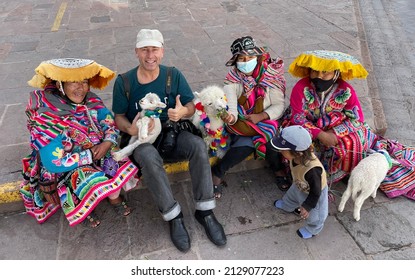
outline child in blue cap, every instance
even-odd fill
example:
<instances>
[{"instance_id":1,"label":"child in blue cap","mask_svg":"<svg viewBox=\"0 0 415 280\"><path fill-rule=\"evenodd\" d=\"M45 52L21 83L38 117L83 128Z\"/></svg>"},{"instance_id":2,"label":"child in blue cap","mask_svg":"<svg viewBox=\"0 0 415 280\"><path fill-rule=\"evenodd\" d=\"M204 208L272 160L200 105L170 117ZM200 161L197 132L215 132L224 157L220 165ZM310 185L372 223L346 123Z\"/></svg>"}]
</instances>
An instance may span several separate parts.
<instances>
[{"instance_id":1,"label":"child in blue cap","mask_svg":"<svg viewBox=\"0 0 415 280\"><path fill-rule=\"evenodd\" d=\"M274 201L274 206L287 212L293 212L299 214L305 221L305 225L296 231L301 238L307 239L316 235L323 229L324 223L328 215L328 190L326 173L322 164L313 152L312 140L308 131L301 126L297 125L293 125L283 129L279 135L274 137L271 141L272 148L280 152L290 162L290 166L293 182L289 189L282 199Z\"/></svg>"}]
</instances>

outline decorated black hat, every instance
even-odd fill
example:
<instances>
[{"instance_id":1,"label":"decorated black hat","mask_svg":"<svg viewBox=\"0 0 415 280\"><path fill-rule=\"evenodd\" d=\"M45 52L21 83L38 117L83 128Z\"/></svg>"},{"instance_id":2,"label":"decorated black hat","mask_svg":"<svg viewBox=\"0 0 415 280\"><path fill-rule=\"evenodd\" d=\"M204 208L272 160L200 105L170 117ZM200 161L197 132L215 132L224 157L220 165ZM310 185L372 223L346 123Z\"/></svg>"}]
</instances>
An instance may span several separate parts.
<instances>
[{"instance_id":1,"label":"decorated black hat","mask_svg":"<svg viewBox=\"0 0 415 280\"><path fill-rule=\"evenodd\" d=\"M261 55L266 52L265 48L261 47L256 47L254 39L250 36L245 36L240 38L239 38L234 41L231 46L230 49L232 53L232 57L226 64L226 66L231 66L235 65L236 59L238 55L243 54L243 55L256 56Z\"/></svg>"}]
</instances>

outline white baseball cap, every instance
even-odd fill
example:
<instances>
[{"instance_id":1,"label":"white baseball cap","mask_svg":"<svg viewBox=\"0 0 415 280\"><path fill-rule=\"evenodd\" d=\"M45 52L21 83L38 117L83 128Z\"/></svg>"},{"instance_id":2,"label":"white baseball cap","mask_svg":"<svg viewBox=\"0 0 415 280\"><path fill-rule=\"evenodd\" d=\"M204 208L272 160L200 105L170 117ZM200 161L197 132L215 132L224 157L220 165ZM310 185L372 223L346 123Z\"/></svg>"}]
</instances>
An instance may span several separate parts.
<instances>
[{"instance_id":1,"label":"white baseball cap","mask_svg":"<svg viewBox=\"0 0 415 280\"><path fill-rule=\"evenodd\" d=\"M293 125L283 129L279 135L274 137L270 142L272 147L277 150L305 151L309 148L312 143L312 139L309 132L301 126L297 125Z\"/></svg>"},{"instance_id":2,"label":"white baseball cap","mask_svg":"<svg viewBox=\"0 0 415 280\"><path fill-rule=\"evenodd\" d=\"M158 47L162 47L164 43L164 40L162 35L160 31L155 29L141 29L138 33L137 35L136 48L140 48L150 46Z\"/></svg>"}]
</instances>

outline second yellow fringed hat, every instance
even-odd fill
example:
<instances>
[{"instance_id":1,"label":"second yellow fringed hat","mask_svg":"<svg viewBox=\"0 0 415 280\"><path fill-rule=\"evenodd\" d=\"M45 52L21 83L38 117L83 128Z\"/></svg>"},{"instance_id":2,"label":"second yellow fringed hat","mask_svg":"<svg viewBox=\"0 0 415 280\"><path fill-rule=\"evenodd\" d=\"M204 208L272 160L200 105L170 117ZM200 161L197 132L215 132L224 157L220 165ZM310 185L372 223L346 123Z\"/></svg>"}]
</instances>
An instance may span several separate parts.
<instances>
[{"instance_id":1,"label":"second yellow fringed hat","mask_svg":"<svg viewBox=\"0 0 415 280\"><path fill-rule=\"evenodd\" d=\"M43 89L46 85L52 81L71 82L76 82L88 79L89 81L89 85L94 88L101 89L105 88L113 77L116 76L114 72L106 67L101 65L90 59L66 58L61 58L59 59L54 59L42 62L35 70L36 73L28 83L30 86Z\"/></svg>"},{"instance_id":2,"label":"second yellow fringed hat","mask_svg":"<svg viewBox=\"0 0 415 280\"><path fill-rule=\"evenodd\" d=\"M345 53L335 51L319 50L307 51L302 53L290 64L288 72L294 76L300 78L308 76L310 71L310 68L316 71L326 71L328 72L338 70L340 71L342 79L347 80L355 78L367 78L368 73L361 63L354 57Z\"/></svg>"}]
</instances>

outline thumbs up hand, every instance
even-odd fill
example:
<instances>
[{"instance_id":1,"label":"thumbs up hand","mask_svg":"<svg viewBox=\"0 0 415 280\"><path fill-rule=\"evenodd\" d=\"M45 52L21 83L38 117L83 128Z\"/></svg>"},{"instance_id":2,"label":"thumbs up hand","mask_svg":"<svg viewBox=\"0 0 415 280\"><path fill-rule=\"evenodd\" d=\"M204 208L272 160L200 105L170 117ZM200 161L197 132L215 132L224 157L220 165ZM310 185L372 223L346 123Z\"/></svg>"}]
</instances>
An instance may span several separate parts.
<instances>
[{"instance_id":1,"label":"thumbs up hand","mask_svg":"<svg viewBox=\"0 0 415 280\"><path fill-rule=\"evenodd\" d=\"M183 117L186 111L180 100L180 95L177 95L176 98L176 103L175 108L169 108L167 113L170 120L177 122L178 121Z\"/></svg>"}]
</instances>

